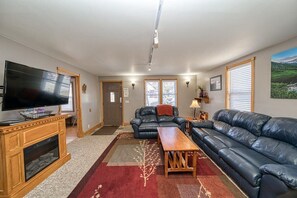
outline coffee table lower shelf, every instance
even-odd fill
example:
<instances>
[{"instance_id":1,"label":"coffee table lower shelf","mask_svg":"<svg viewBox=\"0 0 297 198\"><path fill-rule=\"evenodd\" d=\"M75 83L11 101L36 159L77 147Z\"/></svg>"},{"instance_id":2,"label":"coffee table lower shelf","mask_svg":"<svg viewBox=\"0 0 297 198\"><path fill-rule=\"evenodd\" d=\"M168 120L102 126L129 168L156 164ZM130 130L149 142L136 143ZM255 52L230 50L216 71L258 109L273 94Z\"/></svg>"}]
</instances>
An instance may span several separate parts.
<instances>
[{"instance_id":1,"label":"coffee table lower shelf","mask_svg":"<svg viewBox=\"0 0 297 198\"><path fill-rule=\"evenodd\" d=\"M192 172L193 176L196 177L196 173L197 155L197 151L165 151L164 154L164 159L165 173L165 177L168 177L168 173L171 172ZM189 160L189 155L192 154L193 156L192 162L192 166L190 165Z\"/></svg>"},{"instance_id":2,"label":"coffee table lower shelf","mask_svg":"<svg viewBox=\"0 0 297 198\"><path fill-rule=\"evenodd\" d=\"M191 172L195 178L196 176L197 153L199 149L196 144L191 141L179 128L175 127L158 127L158 142L162 149L164 153L164 157L165 177L168 177L168 172Z\"/></svg>"}]
</instances>

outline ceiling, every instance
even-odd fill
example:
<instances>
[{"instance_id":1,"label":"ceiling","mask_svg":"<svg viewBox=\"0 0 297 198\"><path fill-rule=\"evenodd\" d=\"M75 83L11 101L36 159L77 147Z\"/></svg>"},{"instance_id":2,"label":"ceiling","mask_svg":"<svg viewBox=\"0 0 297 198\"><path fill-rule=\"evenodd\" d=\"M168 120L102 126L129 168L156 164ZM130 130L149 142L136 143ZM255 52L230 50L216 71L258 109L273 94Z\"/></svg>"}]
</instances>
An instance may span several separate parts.
<instances>
[{"instance_id":1,"label":"ceiling","mask_svg":"<svg viewBox=\"0 0 297 198\"><path fill-rule=\"evenodd\" d=\"M296 10L297 0L223 0L164 0L158 31L159 35L159 48L154 50L152 61L152 72L147 70L150 50L152 43L156 17L159 4L159 0L52 0L48 1L34 0L0 0L0 35L55 58L100 76L131 75L170 75L193 74L206 71L256 51L287 40L297 36L297 14Z\"/></svg>"}]
</instances>

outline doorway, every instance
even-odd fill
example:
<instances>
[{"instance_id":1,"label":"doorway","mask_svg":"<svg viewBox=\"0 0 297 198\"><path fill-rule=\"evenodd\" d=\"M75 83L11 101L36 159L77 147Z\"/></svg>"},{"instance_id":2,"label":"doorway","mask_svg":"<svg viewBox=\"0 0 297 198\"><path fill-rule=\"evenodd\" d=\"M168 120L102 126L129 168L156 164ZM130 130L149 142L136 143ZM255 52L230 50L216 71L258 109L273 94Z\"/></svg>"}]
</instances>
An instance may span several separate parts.
<instances>
[{"instance_id":1,"label":"doorway","mask_svg":"<svg viewBox=\"0 0 297 198\"><path fill-rule=\"evenodd\" d=\"M66 121L66 142L67 144L71 142L77 138L77 113L76 108L77 106L76 101L77 103L76 99L75 94L76 96L76 87L75 78L73 77L71 77L70 85L69 89L70 87L68 103L69 104L65 104L61 105L61 113L63 114L67 114L68 116L65 121Z\"/></svg>"},{"instance_id":2,"label":"doorway","mask_svg":"<svg viewBox=\"0 0 297 198\"><path fill-rule=\"evenodd\" d=\"M123 115L122 93L122 82L103 82L103 87L102 85L103 93L103 118L104 126L118 126L122 125Z\"/></svg>"},{"instance_id":3,"label":"doorway","mask_svg":"<svg viewBox=\"0 0 297 198\"><path fill-rule=\"evenodd\" d=\"M80 75L72 72L60 67L57 67L57 73L70 76L71 78L72 84L71 82L72 91L73 109L73 113L65 112L65 113L69 114L69 116L66 120L66 122L69 122L67 127L66 130L66 139L67 143L71 142L73 140L77 137L81 138L82 137L84 136L82 129L82 123L81 108L80 87Z\"/></svg>"}]
</instances>

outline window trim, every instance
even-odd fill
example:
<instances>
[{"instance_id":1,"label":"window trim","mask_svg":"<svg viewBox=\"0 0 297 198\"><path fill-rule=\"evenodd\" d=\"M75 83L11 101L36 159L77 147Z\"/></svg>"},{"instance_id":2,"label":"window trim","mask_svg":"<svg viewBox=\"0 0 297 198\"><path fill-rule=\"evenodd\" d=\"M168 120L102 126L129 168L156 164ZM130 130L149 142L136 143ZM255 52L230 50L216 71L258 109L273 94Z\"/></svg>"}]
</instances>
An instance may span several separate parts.
<instances>
[{"instance_id":1,"label":"window trim","mask_svg":"<svg viewBox=\"0 0 297 198\"><path fill-rule=\"evenodd\" d=\"M144 106L146 106L146 81L158 81L159 83L159 98L160 104L163 104L163 86L162 81L176 81L176 107L178 107L178 79L176 78L167 78L169 79L165 78L162 78L158 79L144 79Z\"/></svg>"},{"instance_id":2,"label":"window trim","mask_svg":"<svg viewBox=\"0 0 297 198\"><path fill-rule=\"evenodd\" d=\"M229 105L230 98L229 94L230 90L229 83L230 76L229 75L229 70L235 67L239 67L245 64L250 63L251 65L251 112L254 112L254 105L255 87L255 61L256 57L252 57L252 58L236 63L229 65L228 64L225 68L225 107L226 109L230 109L230 103Z\"/></svg>"}]
</instances>

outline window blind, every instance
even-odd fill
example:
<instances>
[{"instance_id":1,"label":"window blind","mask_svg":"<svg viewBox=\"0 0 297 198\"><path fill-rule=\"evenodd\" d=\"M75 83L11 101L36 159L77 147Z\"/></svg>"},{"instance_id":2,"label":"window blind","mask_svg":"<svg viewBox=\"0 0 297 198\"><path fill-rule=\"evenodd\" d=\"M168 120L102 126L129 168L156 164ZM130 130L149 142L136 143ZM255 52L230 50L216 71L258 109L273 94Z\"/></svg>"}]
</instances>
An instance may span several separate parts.
<instances>
[{"instance_id":1,"label":"window blind","mask_svg":"<svg viewBox=\"0 0 297 198\"><path fill-rule=\"evenodd\" d=\"M249 64L246 64L229 69L229 100L229 108L232 109L236 109L242 111L252 111L251 107L252 99L252 67L251 63L247 63Z\"/></svg>"}]
</instances>

